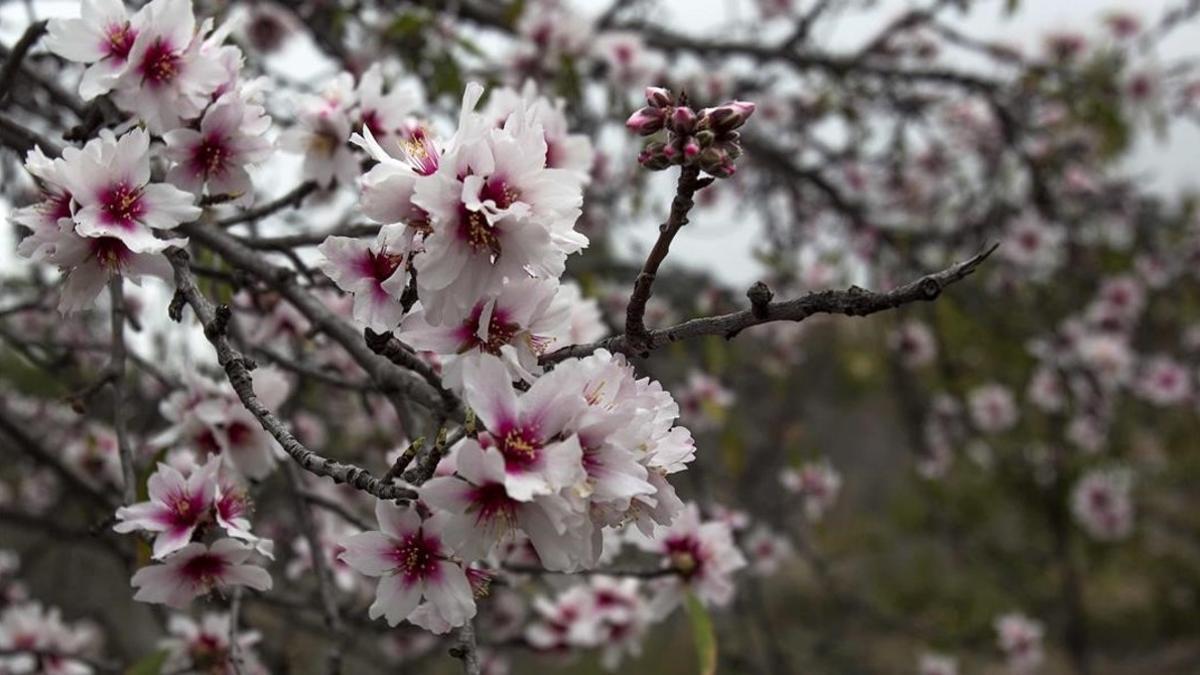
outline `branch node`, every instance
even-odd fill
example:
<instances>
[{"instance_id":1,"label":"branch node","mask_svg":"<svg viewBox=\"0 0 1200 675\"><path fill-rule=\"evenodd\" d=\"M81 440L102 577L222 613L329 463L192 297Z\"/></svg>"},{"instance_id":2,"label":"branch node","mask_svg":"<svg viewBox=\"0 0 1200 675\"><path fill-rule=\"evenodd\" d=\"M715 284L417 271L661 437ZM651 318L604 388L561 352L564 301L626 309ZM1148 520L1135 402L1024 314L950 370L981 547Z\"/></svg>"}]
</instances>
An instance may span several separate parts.
<instances>
[{"instance_id":1,"label":"branch node","mask_svg":"<svg viewBox=\"0 0 1200 675\"><path fill-rule=\"evenodd\" d=\"M750 301L751 305L751 310L754 317L761 320L765 320L769 318L769 304L775 295L763 281L757 281L747 290L746 295Z\"/></svg>"}]
</instances>

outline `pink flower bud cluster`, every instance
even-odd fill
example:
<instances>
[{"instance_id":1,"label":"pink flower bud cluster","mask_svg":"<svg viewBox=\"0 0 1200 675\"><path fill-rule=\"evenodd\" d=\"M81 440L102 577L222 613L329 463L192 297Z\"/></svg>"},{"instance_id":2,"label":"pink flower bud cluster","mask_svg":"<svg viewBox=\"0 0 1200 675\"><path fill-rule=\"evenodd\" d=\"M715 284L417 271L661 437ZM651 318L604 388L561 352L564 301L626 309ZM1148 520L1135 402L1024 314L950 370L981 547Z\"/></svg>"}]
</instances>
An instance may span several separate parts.
<instances>
[{"instance_id":1,"label":"pink flower bud cluster","mask_svg":"<svg viewBox=\"0 0 1200 675\"><path fill-rule=\"evenodd\" d=\"M625 124L629 129L642 136L650 136L666 128L667 136L665 141L657 140L650 142L639 155L638 162L649 170L663 170L672 165L696 166L712 176L723 178L733 175L736 170L735 161L743 154L738 130L755 111L755 103L734 100L713 108L705 108L697 111L687 105L686 95L681 94L677 101L669 90L659 87L647 87L646 92L647 105L633 113Z\"/></svg>"}]
</instances>

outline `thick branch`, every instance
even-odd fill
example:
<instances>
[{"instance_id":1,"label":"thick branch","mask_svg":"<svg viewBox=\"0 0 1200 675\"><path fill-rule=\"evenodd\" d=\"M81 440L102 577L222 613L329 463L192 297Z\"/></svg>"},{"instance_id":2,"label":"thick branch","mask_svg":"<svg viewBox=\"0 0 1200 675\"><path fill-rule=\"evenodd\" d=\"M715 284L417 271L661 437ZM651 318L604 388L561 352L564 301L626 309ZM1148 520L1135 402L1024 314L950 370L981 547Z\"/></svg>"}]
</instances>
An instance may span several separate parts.
<instances>
[{"instance_id":1,"label":"thick branch","mask_svg":"<svg viewBox=\"0 0 1200 675\"><path fill-rule=\"evenodd\" d=\"M625 336L615 336L594 343L563 348L540 358L542 364L553 364L568 358L586 356L601 348L616 353L634 353L655 349L680 340L712 335L719 335L731 339L747 328L774 321L802 321L815 314L838 314L850 316L863 316L895 308L908 303L935 300L946 287L969 276L996 249L994 245L969 259L941 271L886 292L874 292L855 287L845 290L828 290L809 293L796 299L768 303L755 308L719 316L696 318L666 329L651 331L645 344L631 345Z\"/></svg>"},{"instance_id":2,"label":"thick branch","mask_svg":"<svg viewBox=\"0 0 1200 675\"><path fill-rule=\"evenodd\" d=\"M174 269L177 292L190 305L203 326L205 334L216 350L218 360L243 405L254 415L262 427L278 441L286 453L306 470L315 475L330 478L339 483L345 483L383 499L407 499L415 497L413 491L383 483L366 470L353 465L343 464L324 457L307 448L292 435L284 422L276 417L256 396L246 359L230 344L226 332L230 312L227 306L216 307L201 293L189 268L189 257L185 250L172 249L166 254ZM178 312L171 317L177 320L181 319L182 307L177 307Z\"/></svg>"}]
</instances>

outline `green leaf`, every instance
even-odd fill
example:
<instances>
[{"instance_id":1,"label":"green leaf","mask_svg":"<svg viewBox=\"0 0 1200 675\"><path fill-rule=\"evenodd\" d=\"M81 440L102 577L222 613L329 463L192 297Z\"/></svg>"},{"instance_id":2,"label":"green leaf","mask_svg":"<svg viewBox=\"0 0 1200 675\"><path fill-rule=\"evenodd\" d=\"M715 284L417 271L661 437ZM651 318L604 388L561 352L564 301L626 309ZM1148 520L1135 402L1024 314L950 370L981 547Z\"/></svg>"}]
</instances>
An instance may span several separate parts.
<instances>
[{"instance_id":1,"label":"green leaf","mask_svg":"<svg viewBox=\"0 0 1200 675\"><path fill-rule=\"evenodd\" d=\"M686 604L693 634L693 641L696 647L699 666L699 674L704 675L714 675L717 671L717 646L716 637L710 616L695 594L689 591L686 597Z\"/></svg>"},{"instance_id":2,"label":"green leaf","mask_svg":"<svg viewBox=\"0 0 1200 675\"><path fill-rule=\"evenodd\" d=\"M1010 15L1015 13L1019 8L1022 0L1007 0L1005 7L1005 12Z\"/></svg>"},{"instance_id":3,"label":"green leaf","mask_svg":"<svg viewBox=\"0 0 1200 675\"><path fill-rule=\"evenodd\" d=\"M160 675L164 664L168 656L168 652L164 650L160 650L149 655L136 662L125 671L125 675Z\"/></svg>"}]
</instances>

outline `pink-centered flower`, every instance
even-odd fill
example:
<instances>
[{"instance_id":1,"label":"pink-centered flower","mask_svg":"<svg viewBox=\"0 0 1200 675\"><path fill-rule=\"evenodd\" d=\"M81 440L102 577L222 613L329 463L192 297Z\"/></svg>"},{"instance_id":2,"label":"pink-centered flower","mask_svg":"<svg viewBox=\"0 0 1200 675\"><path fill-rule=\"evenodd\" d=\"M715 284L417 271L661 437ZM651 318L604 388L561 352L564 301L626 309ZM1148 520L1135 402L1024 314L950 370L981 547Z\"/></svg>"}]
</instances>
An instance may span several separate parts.
<instances>
[{"instance_id":1,"label":"pink-centered flower","mask_svg":"<svg viewBox=\"0 0 1200 675\"><path fill-rule=\"evenodd\" d=\"M147 275L170 281L173 275L170 265L161 252L172 246L186 246L187 239L162 239L152 238L142 243L140 251L130 248L122 238L114 236L83 237L76 234L77 228L73 221L62 219L58 236L50 247L51 253L45 260L62 268L67 273L58 308L61 313L69 313L85 309L93 302L112 276L119 275L137 284Z\"/></svg>"},{"instance_id":2,"label":"pink-centered flower","mask_svg":"<svg viewBox=\"0 0 1200 675\"><path fill-rule=\"evenodd\" d=\"M83 0L79 18L51 20L48 25L47 47L53 52L69 60L89 64L79 85L79 95L87 101L109 92L128 65L130 53L145 17L146 9L141 10L130 17L121 0Z\"/></svg>"},{"instance_id":3,"label":"pink-centered flower","mask_svg":"<svg viewBox=\"0 0 1200 675\"><path fill-rule=\"evenodd\" d=\"M1042 623L1019 613L1013 612L998 617L994 623L999 647L1006 655L1010 669L1018 673L1029 673L1035 670L1044 660L1043 638L1045 629Z\"/></svg>"},{"instance_id":4,"label":"pink-centered flower","mask_svg":"<svg viewBox=\"0 0 1200 675\"><path fill-rule=\"evenodd\" d=\"M1087 533L1098 541L1117 541L1128 537L1132 533L1134 522L1134 509L1132 497L1133 475L1127 468L1094 469L1084 475L1077 483L1072 493L1071 506L1076 520Z\"/></svg>"},{"instance_id":5,"label":"pink-centered flower","mask_svg":"<svg viewBox=\"0 0 1200 675\"><path fill-rule=\"evenodd\" d=\"M198 527L211 519L217 490L217 475L220 459L211 459L203 465L194 469L186 479L176 468L160 463L158 469L147 481L150 500L117 509L116 517L119 521L113 529L121 533L143 530L157 533L153 547L153 557L160 560L186 546Z\"/></svg>"},{"instance_id":6,"label":"pink-centered flower","mask_svg":"<svg viewBox=\"0 0 1200 675\"><path fill-rule=\"evenodd\" d=\"M655 532L652 538L639 542L643 548L663 555L663 566L679 570L679 575L659 580L659 595L655 600L657 616L664 616L682 601L685 589L691 589L705 605L725 606L731 601L735 590L733 579L734 572L746 566L746 560L735 544L730 525L722 520L702 521L697 505L691 502L672 526Z\"/></svg>"},{"instance_id":7,"label":"pink-centered flower","mask_svg":"<svg viewBox=\"0 0 1200 675\"><path fill-rule=\"evenodd\" d=\"M347 143L351 133L350 109L354 103L353 78L347 73L342 73L331 81L319 95L303 97L300 101L296 125L284 132L279 139L280 149L303 156L302 177L328 188L336 181L345 185L352 184L359 173L358 162Z\"/></svg>"},{"instance_id":8,"label":"pink-centered flower","mask_svg":"<svg viewBox=\"0 0 1200 675\"><path fill-rule=\"evenodd\" d=\"M566 378L554 371L536 380L528 390L519 396L503 363L496 357L485 355L464 366L464 386L466 398L487 432L481 438L485 443L498 449L505 462L505 486L509 495L520 501L530 501L534 496L552 494L583 479L582 452L577 436L564 434L568 423L581 411L582 393L568 394L564 388Z\"/></svg>"},{"instance_id":9,"label":"pink-centered flower","mask_svg":"<svg viewBox=\"0 0 1200 675\"><path fill-rule=\"evenodd\" d=\"M206 110L198 129L186 128L175 129L165 134L164 139L167 145L166 156L176 163L166 175L169 182L196 195L202 194L205 188L210 195L229 195L237 198L233 201L244 206L252 203L254 194L251 179L245 167L264 161L269 155L273 145L263 136L272 123L260 106L248 104L234 92L223 96Z\"/></svg>"},{"instance_id":10,"label":"pink-centered flower","mask_svg":"<svg viewBox=\"0 0 1200 675\"><path fill-rule=\"evenodd\" d=\"M154 229L169 229L198 217L202 211L195 206L191 195L169 184L151 182L149 154L149 135L141 129L134 129L118 139L110 132L102 131L100 137L88 142L81 152L69 159L64 171L66 186L78 206L73 216L78 234L84 237L110 237L119 240L123 246L133 253L162 251L162 241L153 234Z\"/></svg>"},{"instance_id":11,"label":"pink-centered flower","mask_svg":"<svg viewBox=\"0 0 1200 675\"><path fill-rule=\"evenodd\" d=\"M195 118L204 110L212 95L225 79L224 69L214 55L203 50L202 36L197 34L191 0L154 0L142 10L144 14L128 57L128 64L115 83L113 99L119 107L142 118L152 133L161 134L180 126L183 120ZM200 33L208 33L212 21L207 21L200 27Z\"/></svg>"},{"instance_id":12,"label":"pink-centered flower","mask_svg":"<svg viewBox=\"0 0 1200 675\"><path fill-rule=\"evenodd\" d=\"M329 236L317 249L324 256L318 265L340 288L354 295L353 318L374 330L380 332L389 332L399 324L404 312L400 300L408 280L407 258L409 254L402 226L384 226L379 232L374 242L349 237Z\"/></svg>"},{"instance_id":13,"label":"pink-centered flower","mask_svg":"<svg viewBox=\"0 0 1200 675\"><path fill-rule=\"evenodd\" d=\"M242 542L227 538L217 540L210 547L200 543L190 543L167 558L163 563L144 567L133 575L131 583L138 590L133 599L144 602L165 604L177 608L183 608L195 598L217 589L225 589L235 586L244 586L261 591L269 590L272 585L271 576L262 568L245 562L254 550Z\"/></svg>"},{"instance_id":14,"label":"pink-centered flower","mask_svg":"<svg viewBox=\"0 0 1200 675\"><path fill-rule=\"evenodd\" d=\"M555 335L562 333L569 318L569 307L554 303L558 287L554 281L526 278L506 282L495 296L478 301L468 315L459 322L439 326L430 324L423 307L416 308L404 321L401 327L401 337L414 348L449 357L444 363L443 378L449 387L460 388L462 383L462 368L465 361L483 354L499 357L504 363L511 377L532 382L542 370L538 361L539 357L555 346Z\"/></svg>"},{"instance_id":15,"label":"pink-centered flower","mask_svg":"<svg viewBox=\"0 0 1200 675\"><path fill-rule=\"evenodd\" d=\"M432 323L451 322L468 314L478 300L506 280L532 276L557 279L563 273L566 256L585 247L588 239L573 229L582 201L582 186L576 176L566 170L546 168L545 138L541 128L514 114L502 129L490 128L475 110L483 88L472 83L465 93L458 132L440 161L436 172L426 179L417 181L412 202L429 214L431 231L424 241L424 250L415 259L421 298Z\"/></svg>"},{"instance_id":16,"label":"pink-centered flower","mask_svg":"<svg viewBox=\"0 0 1200 675\"><path fill-rule=\"evenodd\" d=\"M475 615L476 609L472 589L461 566L449 559L450 552L442 541L440 533L444 516L436 516L423 522L416 510L381 500L376 503L376 516L381 530L351 535L343 540L344 550L339 557L362 574L380 578L375 599L369 610L369 615L373 620L383 616L392 627L409 618L424 597L431 609L450 626L461 626Z\"/></svg>"},{"instance_id":17,"label":"pink-centered flower","mask_svg":"<svg viewBox=\"0 0 1200 675\"><path fill-rule=\"evenodd\" d=\"M547 569L563 571L577 568L583 544L578 536L583 521L582 514L575 512L570 503L559 495L543 495L524 501L515 499L506 488L505 459L497 448L482 448L474 439L466 439L455 452L456 475L433 478L420 487L421 501L444 515L442 534L446 542L468 560L485 558L496 545L519 530L529 536L540 561Z\"/></svg>"},{"instance_id":18,"label":"pink-centered flower","mask_svg":"<svg viewBox=\"0 0 1200 675\"><path fill-rule=\"evenodd\" d=\"M71 219L73 212L73 199L67 187L65 171L69 158L73 159L82 151L75 148L64 148L63 157L49 159L39 147L35 147L26 155L25 168L36 180L41 198L33 204L14 210L11 215L11 220L30 229L32 233L20 242L17 248L18 255L36 261L42 261L54 253L62 228L59 221Z\"/></svg>"}]
</instances>

